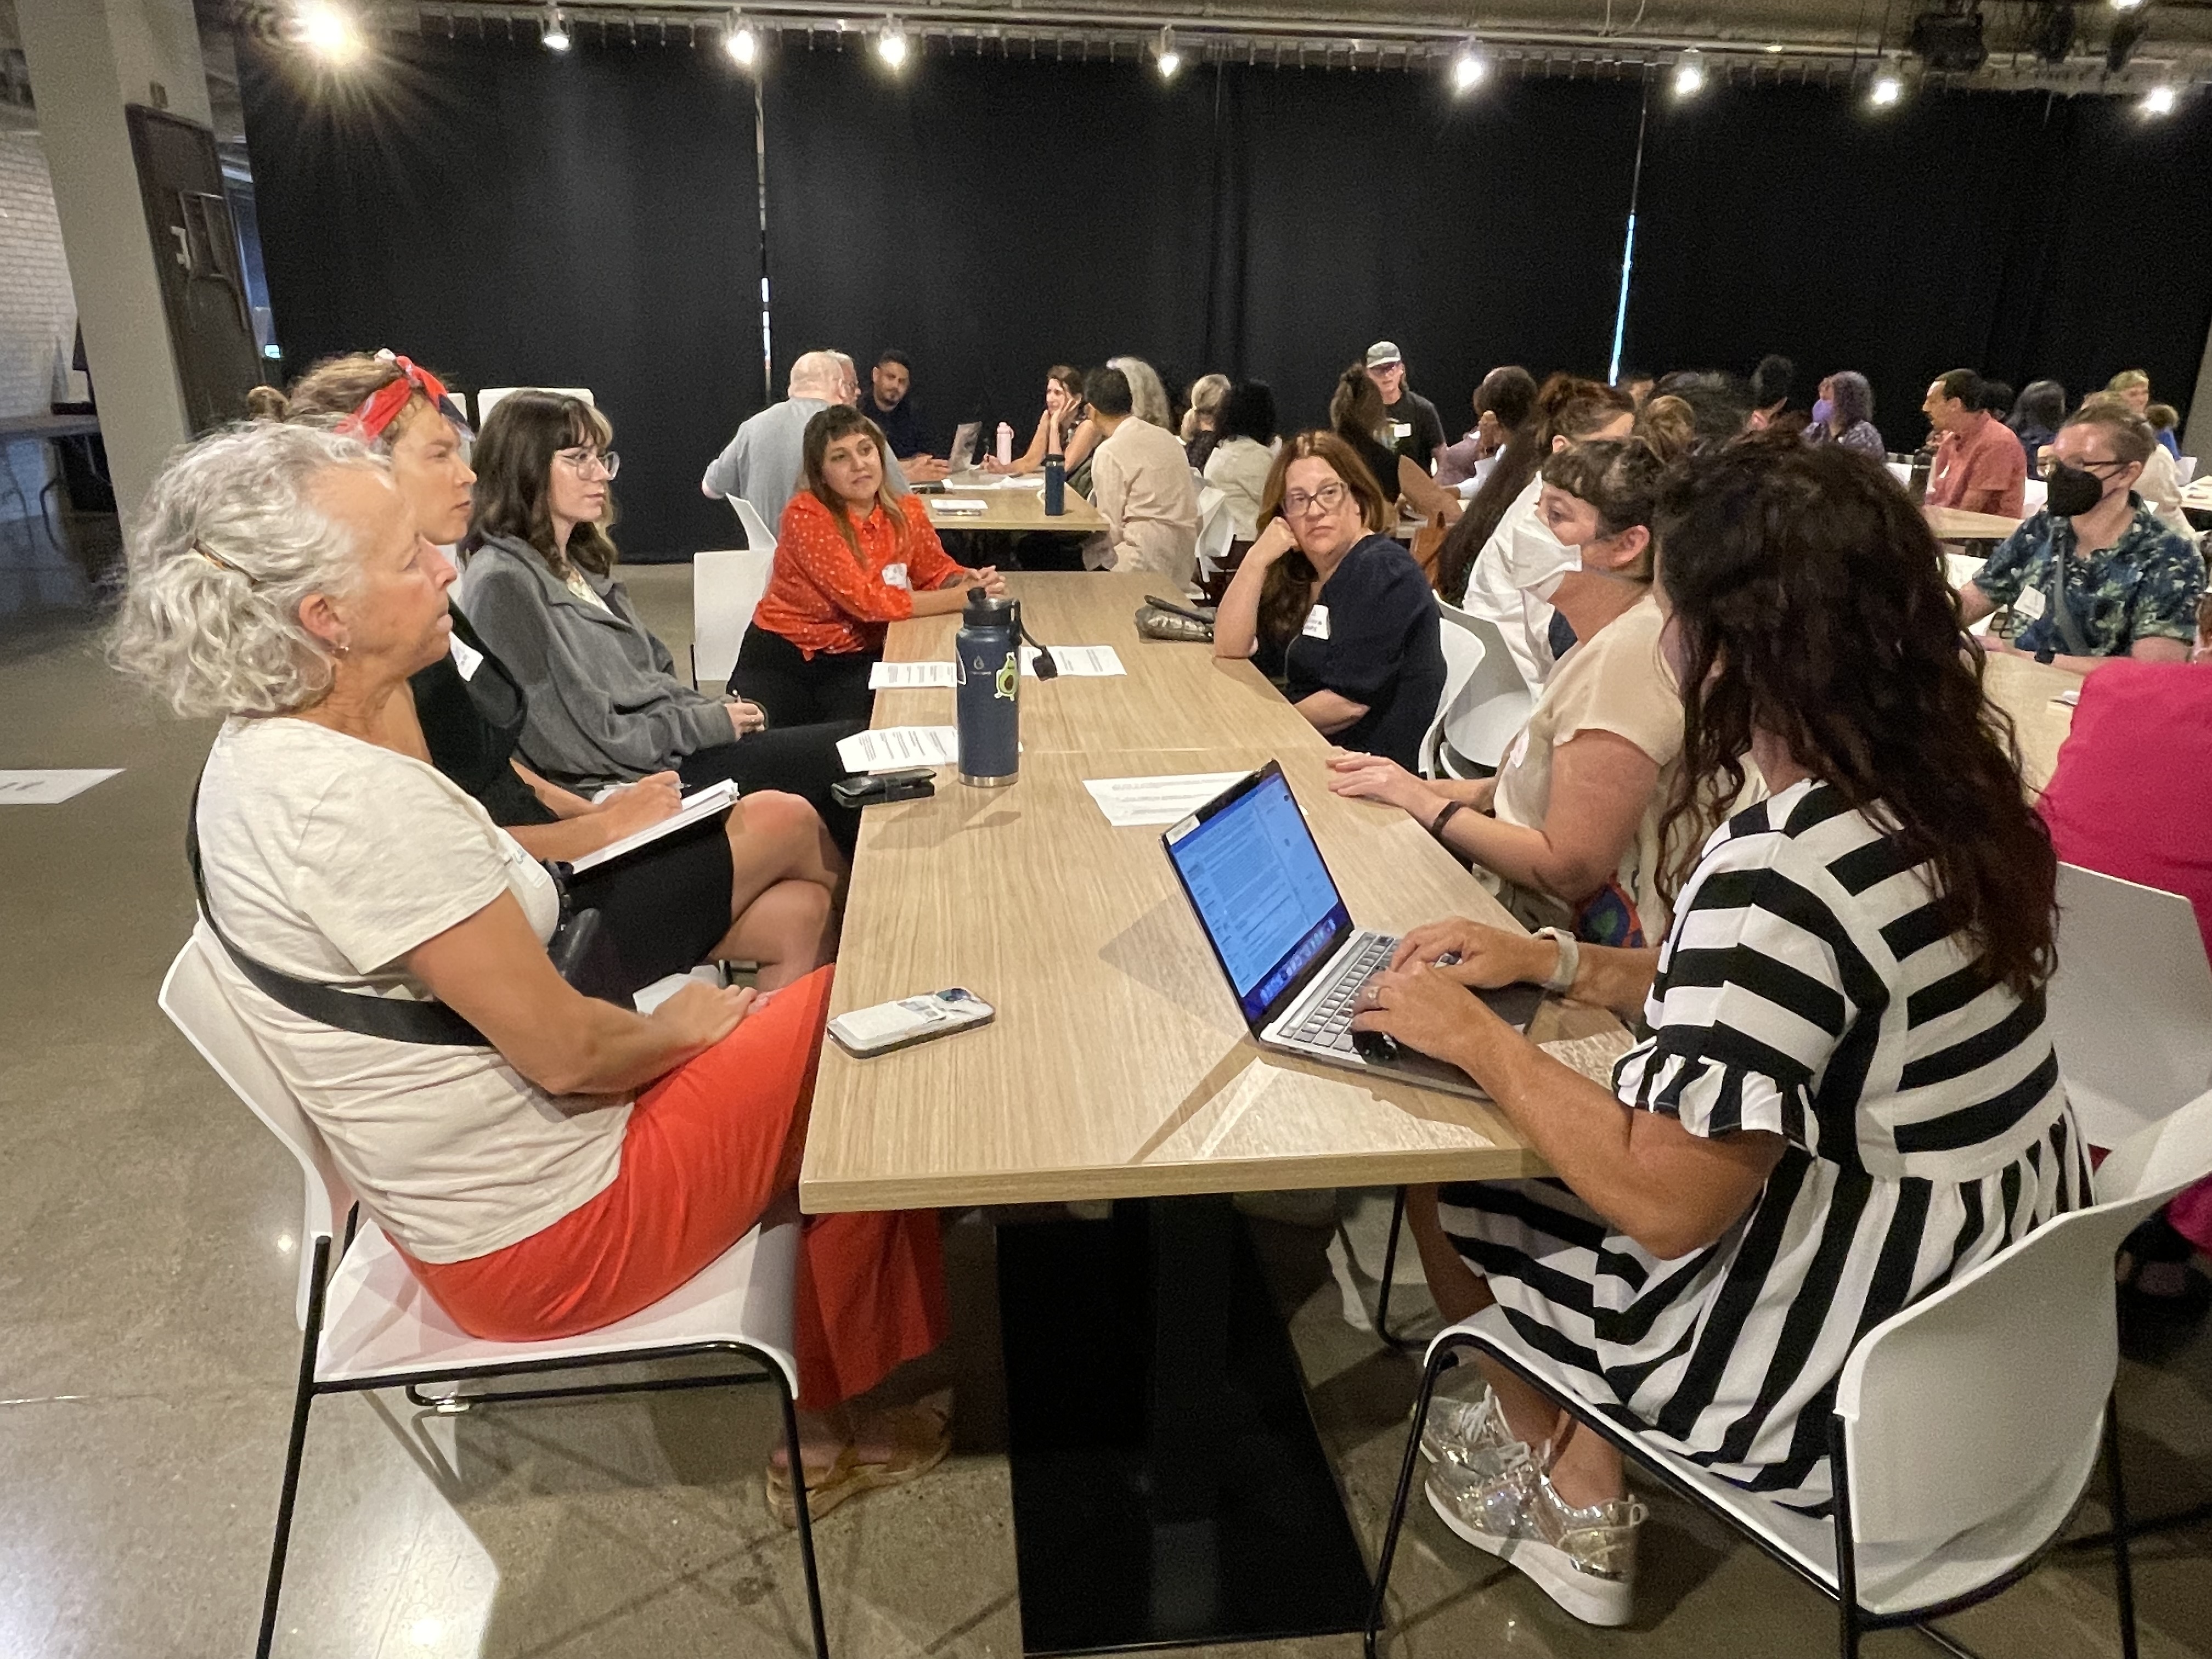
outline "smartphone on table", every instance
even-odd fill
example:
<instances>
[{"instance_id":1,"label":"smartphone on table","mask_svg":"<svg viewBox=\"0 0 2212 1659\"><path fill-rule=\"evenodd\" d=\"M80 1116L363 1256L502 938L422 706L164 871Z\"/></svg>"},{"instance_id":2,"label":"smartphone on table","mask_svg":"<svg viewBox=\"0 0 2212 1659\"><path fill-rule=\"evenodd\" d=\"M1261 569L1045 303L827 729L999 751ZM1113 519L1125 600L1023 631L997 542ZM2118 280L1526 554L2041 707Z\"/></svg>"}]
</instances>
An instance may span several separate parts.
<instances>
[{"instance_id":1,"label":"smartphone on table","mask_svg":"<svg viewBox=\"0 0 2212 1659\"><path fill-rule=\"evenodd\" d=\"M846 1012L829 1021L828 1032L839 1046L858 1059L872 1057L989 1023L995 1016L994 1007L963 988L955 988Z\"/></svg>"}]
</instances>

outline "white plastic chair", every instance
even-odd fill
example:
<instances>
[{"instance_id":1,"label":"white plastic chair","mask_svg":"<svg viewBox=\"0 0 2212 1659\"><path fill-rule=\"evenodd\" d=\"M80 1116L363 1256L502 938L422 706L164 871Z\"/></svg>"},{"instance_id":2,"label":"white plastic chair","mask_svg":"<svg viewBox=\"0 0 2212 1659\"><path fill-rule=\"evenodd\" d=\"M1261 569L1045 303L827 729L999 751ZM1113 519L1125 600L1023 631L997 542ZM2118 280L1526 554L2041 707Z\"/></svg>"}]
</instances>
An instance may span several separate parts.
<instances>
[{"instance_id":1,"label":"white plastic chair","mask_svg":"<svg viewBox=\"0 0 2212 1659\"><path fill-rule=\"evenodd\" d=\"M2023 517L2032 516L2045 507L2047 499L2047 484L2044 480L2032 477L2025 483L2023 489Z\"/></svg>"},{"instance_id":2,"label":"white plastic chair","mask_svg":"<svg viewBox=\"0 0 2212 1659\"><path fill-rule=\"evenodd\" d=\"M2185 489L2193 480L2197 465L2197 458L2193 456L2179 456L2176 459L2177 484Z\"/></svg>"},{"instance_id":3,"label":"white plastic chair","mask_svg":"<svg viewBox=\"0 0 2212 1659\"><path fill-rule=\"evenodd\" d=\"M778 1391L792 1469L804 1481L795 1403L799 1382L792 1334L800 1224L795 1204L787 1200L720 1257L661 1301L626 1319L577 1337L537 1343L496 1343L468 1336L446 1317L375 1224L353 1229L354 1196L324 1142L261 1045L229 1003L215 965L223 949L200 921L173 963L159 994L159 1005L226 1084L286 1147L303 1171L305 1196L295 1316L305 1333L256 1655L267 1659L273 1638L311 1403L322 1395L403 1387L416 1405L464 1409L468 1403L773 1381ZM435 1397L419 1392L423 1384L703 1356L741 1355L765 1372ZM797 1505L798 1531L817 1659L827 1659L828 1649L808 1510L802 1496Z\"/></svg>"},{"instance_id":4,"label":"white plastic chair","mask_svg":"<svg viewBox=\"0 0 2212 1659\"><path fill-rule=\"evenodd\" d=\"M1438 605L1448 635L1455 628L1472 635L1482 650L1474 670L1445 712L1439 762L1448 775L1461 775L1450 765L1455 756L1492 773L1500 766L1508 745L1526 725L1534 701L1496 625L1438 599Z\"/></svg>"},{"instance_id":5,"label":"white plastic chair","mask_svg":"<svg viewBox=\"0 0 2212 1659\"><path fill-rule=\"evenodd\" d=\"M2193 908L2180 896L2063 863L2058 866L2058 963L2046 992L2046 1015L2068 1092L2085 1135L2095 1146L2116 1146L2212 1085L2212 974Z\"/></svg>"},{"instance_id":6,"label":"white plastic chair","mask_svg":"<svg viewBox=\"0 0 2212 1659\"><path fill-rule=\"evenodd\" d=\"M773 574L774 550L772 542L768 549L720 550L700 551L692 556L694 641L690 650L694 687L707 680L727 681L734 670L744 636Z\"/></svg>"},{"instance_id":7,"label":"white plastic chair","mask_svg":"<svg viewBox=\"0 0 2212 1659\"><path fill-rule=\"evenodd\" d=\"M1918 1624L1991 1597L2029 1574L2065 1526L2094 1471L2101 1443L2112 1489L2122 1652L2134 1659L2136 1639L2127 1519L2112 1386L2118 1360L2112 1255L2130 1230L2175 1192L2212 1172L2212 1094L2203 1095L2130 1140L2098 1174L2095 1206L2061 1216L1864 1334L1840 1373L1827 1442L1835 1499L1832 1521L1815 1520L1727 1482L1623 1427L1580 1393L1573 1374L1520 1340L1496 1305L1442 1333L1432 1341L1376 1577L1366 1638L1370 1659L1382 1625L1389 1576L1418 1460L1419 1434L1437 1381L1456 1348L1471 1346L1546 1392L1684 1498L1726 1521L1839 1605L1841 1653L1853 1659L1863 1632Z\"/></svg>"},{"instance_id":8,"label":"white plastic chair","mask_svg":"<svg viewBox=\"0 0 2212 1659\"><path fill-rule=\"evenodd\" d=\"M1440 641L1445 659L1446 674L1437 711L1418 750L1421 775L1432 779L1443 775L1442 756L1447 717L1482 663L1485 653L1483 644L1473 631L1447 624L1440 628Z\"/></svg>"},{"instance_id":9,"label":"white plastic chair","mask_svg":"<svg viewBox=\"0 0 2212 1659\"><path fill-rule=\"evenodd\" d=\"M748 550L773 553L777 544L777 534L751 502L742 496L727 497L745 535Z\"/></svg>"},{"instance_id":10,"label":"white plastic chair","mask_svg":"<svg viewBox=\"0 0 2212 1659\"><path fill-rule=\"evenodd\" d=\"M476 395L477 427L481 428L498 404L514 392L520 391L540 391L560 396L574 397L596 407L595 399L591 389L583 387L527 386L510 386L479 389Z\"/></svg>"}]
</instances>

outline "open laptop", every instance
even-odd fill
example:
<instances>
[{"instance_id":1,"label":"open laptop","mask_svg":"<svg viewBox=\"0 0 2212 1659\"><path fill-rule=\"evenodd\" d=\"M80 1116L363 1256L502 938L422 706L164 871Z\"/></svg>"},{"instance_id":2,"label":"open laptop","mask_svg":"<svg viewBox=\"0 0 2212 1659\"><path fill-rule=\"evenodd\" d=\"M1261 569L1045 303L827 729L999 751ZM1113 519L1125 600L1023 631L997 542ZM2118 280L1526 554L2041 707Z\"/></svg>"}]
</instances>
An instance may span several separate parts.
<instances>
[{"instance_id":1,"label":"open laptop","mask_svg":"<svg viewBox=\"0 0 2212 1659\"><path fill-rule=\"evenodd\" d=\"M970 471L975 463L977 447L981 430L981 421L967 421L957 424L948 458L949 476L957 477Z\"/></svg>"},{"instance_id":2,"label":"open laptop","mask_svg":"<svg viewBox=\"0 0 2212 1659\"><path fill-rule=\"evenodd\" d=\"M1376 1072L1428 1087L1482 1098L1485 1093L1457 1068L1412 1049L1356 1039L1350 1028L1358 992L1389 963L1397 939L1355 927L1278 762L1269 762L1165 831L1162 842L1255 1036L1262 1046L1329 1064ZM1475 993L1516 1030L1525 1030L1543 996L1540 988L1523 985Z\"/></svg>"}]
</instances>

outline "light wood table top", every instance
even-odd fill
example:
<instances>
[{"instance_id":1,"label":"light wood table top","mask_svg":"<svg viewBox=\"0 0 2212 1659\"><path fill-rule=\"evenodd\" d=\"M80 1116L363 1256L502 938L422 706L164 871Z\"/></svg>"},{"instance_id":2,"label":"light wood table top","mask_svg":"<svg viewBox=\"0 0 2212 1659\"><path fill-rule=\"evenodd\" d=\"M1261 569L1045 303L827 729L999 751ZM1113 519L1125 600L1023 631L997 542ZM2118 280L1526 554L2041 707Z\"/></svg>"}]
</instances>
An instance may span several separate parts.
<instances>
[{"instance_id":1,"label":"light wood table top","mask_svg":"<svg viewBox=\"0 0 2212 1659\"><path fill-rule=\"evenodd\" d=\"M1923 513L1939 541L2001 540L2009 536L2023 520L1999 515L1969 512L1954 508L1929 507Z\"/></svg>"},{"instance_id":2,"label":"light wood table top","mask_svg":"<svg viewBox=\"0 0 2212 1659\"><path fill-rule=\"evenodd\" d=\"M1327 748L1316 739L1300 750L1238 745L1164 757L1154 750L1025 754L1018 783L989 792L960 785L947 769L933 799L869 809L861 830L832 1007L836 1012L957 984L995 1004L997 1020L983 1029L861 1061L824 1044L800 1185L806 1212L1123 1197L1511 1176L1544 1171L1493 1106L1267 1052L1255 1044L1163 849L1158 828L1112 829L1082 786L1084 778L1248 769L1279 758L1358 924L1395 932L1452 913L1513 925L1472 877L1402 811L1330 795L1323 783ZM1604 1030L1611 1016L1548 1001L1538 1017L1538 1038Z\"/></svg>"},{"instance_id":3,"label":"light wood table top","mask_svg":"<svg viewBox=\"0 0 2212 1659\"><path fill-rule=\"evenodd\" d=\"M922 492L919 495L935 529L1018 532L1044 531L1085 533L1106 530L1106 520L1091 502L1071 489L1064 494L1065 514L1056 518L1044 514L1042 488L1025 485L963 484L948 480L942 484L942 494ZM938 502L945 498L985 501L985 509L980 513L942 512Z\"/></svg>"},{"instance_id":4,"label":"light wood table top","mask_svg":"<svg viewBox=\"0 0 2212 1659\"><path fill-rule=\"evenodd\" d=\"M1149 592L1175 599L1173 583L1157 574L1103 573L1009 573L1008 590L1022 601L1025 626L1042 644L1112 645L1128 671L1127 677L1021 681L1021 731L1024 757L1094 749L1169 751L1205 750L1236 742L1274 745L1286 751L1324 745L1316 731L1249 663L1218 660L1208 645L1144 640L1136 630L1133 616ZM900 623L890 630L886 660L950 660L960 617L956 613ZM955 692L939 689L878 693L874 705L875 726L951 724ZM1210 769L1178 764L1137 766L1135 774Z\"/></svg>"},{"instance_id":5,"label":"light wood table top","mask_svg":"<svg viewBox=\"0 0 2212 1659\"><path fill-rule=\"evenodd\" d=\"M2039 795L2055 770L2058 752L2070 731L2074 708L2053 700L2062 691L2080 690L2085 677L2056 665L2037 663L2032 657L1992 653L1986 661L1984 684L1988 696L2014 719L2021 749L2022 779L2032 794Z\"/></svg>"}]
</instances>

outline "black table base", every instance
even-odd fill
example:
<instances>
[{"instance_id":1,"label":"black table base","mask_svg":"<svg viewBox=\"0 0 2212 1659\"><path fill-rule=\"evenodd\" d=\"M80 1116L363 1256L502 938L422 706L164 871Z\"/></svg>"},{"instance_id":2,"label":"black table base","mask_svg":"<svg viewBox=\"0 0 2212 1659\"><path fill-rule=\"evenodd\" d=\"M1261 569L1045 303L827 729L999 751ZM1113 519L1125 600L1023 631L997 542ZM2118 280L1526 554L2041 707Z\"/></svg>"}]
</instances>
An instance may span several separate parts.
<instances>
[{"instance_id":1,"label":"black table base","mask_svg":"<svg viewBox=\"0 0 2212 1659\"><path fill-rule=\"evenodd\" d=\"M1333 1471L1313 1425L1295 1357L1243 1224L1225 1196L1121 1202L1107 1222L1054 1221L1001 1227L998 1248L1014 1516L1024 1650L1034 1656L1345 1633L1364 1628L1371 1583Z\"/></svg>"}]
</instances>

